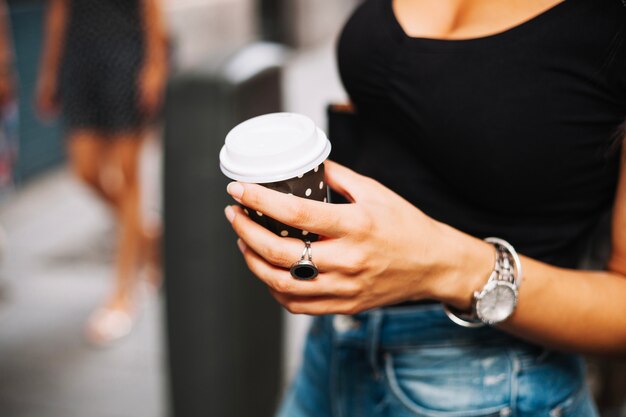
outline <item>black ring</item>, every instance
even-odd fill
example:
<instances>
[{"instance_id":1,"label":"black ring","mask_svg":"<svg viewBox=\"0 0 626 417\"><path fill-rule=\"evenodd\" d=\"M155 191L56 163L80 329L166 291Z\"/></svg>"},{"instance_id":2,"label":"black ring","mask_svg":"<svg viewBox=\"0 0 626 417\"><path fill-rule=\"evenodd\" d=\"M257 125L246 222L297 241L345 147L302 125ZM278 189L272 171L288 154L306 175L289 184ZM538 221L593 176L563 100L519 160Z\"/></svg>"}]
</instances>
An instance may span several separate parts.
<instances>
[{"instance_id":1,"label":"black ring","mask_svg":"<svg viewBox=\"0 0 626 417\"><path fill-rule=\"evenodd\" d=\"M290 269L290 272L293 278L300 280L312 280L316 278L319 272L316 266L312 261L311 246L311 242L307 240L303 243L305 243L305 247L300 260L293 264Z\"/></svg>"}]
</instances>

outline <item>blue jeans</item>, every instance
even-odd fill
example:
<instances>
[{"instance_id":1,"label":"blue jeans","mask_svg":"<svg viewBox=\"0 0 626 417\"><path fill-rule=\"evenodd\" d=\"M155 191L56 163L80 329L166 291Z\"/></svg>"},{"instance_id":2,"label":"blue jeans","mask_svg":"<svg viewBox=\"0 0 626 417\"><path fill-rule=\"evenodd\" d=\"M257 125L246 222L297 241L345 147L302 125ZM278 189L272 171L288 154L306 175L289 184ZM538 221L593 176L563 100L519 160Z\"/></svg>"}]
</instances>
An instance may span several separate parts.
<instances>
[{"instance_id":1,"label":"blue jeans","mask_svg":"<svg viewBox=\"0 0 626 417\"><path fill-rule=\"evenodd\" d=\"M598 415L585 384L584 362L579 356L551 351L526 343L494 328L466 329L451 323L439 304L378 309L352 316L323 316L315 318L309 332L302 367L285 397L277 417L483 417L487 416L550 417L594 417Z\"/></svg>"}]
</instances>

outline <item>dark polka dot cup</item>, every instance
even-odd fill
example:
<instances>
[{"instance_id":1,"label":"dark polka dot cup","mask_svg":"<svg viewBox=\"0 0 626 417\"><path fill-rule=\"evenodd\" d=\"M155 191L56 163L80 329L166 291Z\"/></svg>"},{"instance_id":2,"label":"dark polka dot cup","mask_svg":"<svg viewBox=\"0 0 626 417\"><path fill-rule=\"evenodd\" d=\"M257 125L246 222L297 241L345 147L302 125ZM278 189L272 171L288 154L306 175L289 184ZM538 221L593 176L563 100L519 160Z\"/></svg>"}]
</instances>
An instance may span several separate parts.
<instances>
[{"instance_id":1,"label":"dark polka dot cup","mask_svg":"<svg viewBox=\"0 0 626 417\"><path fill-rule=\"evenodd\" d=\"M306 116L293 113L275 113L252 118L238 125L230 131L226 138L226 142L220 153L220 166L223 173L231 179L247 182L257 183L271 189L303 198L324 202L328 202L329 195L324 176L324 162L330 153L331 145L323 132ZM313 242L319 239L318 235L286 225L258 211L243 206L245 212L252 220L280 236L296 238Z\"/></svg>"},{"instance_id":2,"label":"dark polka dot cup","mask_svg":"<svg viewBox=\"0 0 626 417\"><path fill-rule=\"evenodd\" d=\"M264 184L260 184L271 189L303 198L319 201L328 202L328 190L324 178L324 163L300 176L283 181ZM278 235L284 237L292 237L304 240L308 240L312 242L318 240L318 235L305 230L301 230L284 224L260 212L252 210L243 206L245 213L253 220Z\"/></svg>"}]
</instances>

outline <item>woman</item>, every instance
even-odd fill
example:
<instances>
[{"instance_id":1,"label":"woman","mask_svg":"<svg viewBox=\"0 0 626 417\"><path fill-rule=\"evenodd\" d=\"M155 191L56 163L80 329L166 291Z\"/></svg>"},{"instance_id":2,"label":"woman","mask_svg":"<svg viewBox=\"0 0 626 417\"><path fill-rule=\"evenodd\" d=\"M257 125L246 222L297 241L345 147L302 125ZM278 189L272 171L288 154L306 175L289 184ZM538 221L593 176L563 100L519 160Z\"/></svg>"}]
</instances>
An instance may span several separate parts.
<instances>
[{"instance_id":1,"label":"woman","mask_svg":"<svg viewBox=\"0 0 626 417\"><path fill-rule=\"evenodd\" d=\"M339 71L363 126L353 171L330 161L326 166L328 184L353 204L322 204L275 192L254 184L230 183L228 191L235 200L285 223L326 236L312 245L313 259L321 274L312 282L297 281L290 277L289 266L302 255L302 241L275 236L255 224L237 206L226 207L226 215L240 239L238 244L249 267L268 287L273 296L291 312L317 315L308 337L303 366L281 408L280 416L597 416L584 381L584 367L578 353L622 354L626 353L626 172L621 146L626 109L626 12L621 1L551 0L516 1L480 0L367 0L358 8L343 30L338 46ZM604 216L612 214L612 248L606 271L576 270L590 236ZM467 315L491 325L469 328ZM490 235L505 240L485 241Z\"/></svg>"},{"instance_id":2,"label":"woman","mask_svg":"<svg viewBox=\"0 0 626 417\"><path fill-rule=\"evenodd\" d=\"M158 111L167 70L166 36L157 0L50 0L36 101L40 114L44 117L52 117L60 106L67 129L69 157L75 172L92 190L115 210L120 225L115 285L113 290L103 306L96 310L88 322L86 335L90 341L100 345L112 342L128 334L134 322L138 267L141 259L145 258L150 238L145 234L140 216L138 167L139 153L150 123Z\"/></svg>"}]
</instances>

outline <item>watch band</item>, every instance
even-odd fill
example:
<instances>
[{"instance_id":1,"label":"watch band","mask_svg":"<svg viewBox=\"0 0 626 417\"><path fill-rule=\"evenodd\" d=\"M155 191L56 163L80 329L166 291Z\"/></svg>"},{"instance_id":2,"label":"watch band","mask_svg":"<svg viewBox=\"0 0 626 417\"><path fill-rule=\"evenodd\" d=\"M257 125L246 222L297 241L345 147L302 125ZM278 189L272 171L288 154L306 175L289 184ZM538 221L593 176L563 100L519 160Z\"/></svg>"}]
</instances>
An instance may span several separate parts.
<instances>
[{"instance_id":1,"label":"watch band","mask_svg":"<svg viewBox=\"0 0 626 417\"><path fill-rule=\"evenodd\" d=\"M494 268L489 277L487 283L494 281L503 281L511 284L518 288L521 282L522 276L522 271L521 262L516 251L509 243L502 239L493 237L489 237L484 240L493 245L495 249L495 257ZM481 321L476 312L476 293L474 293L474 300L471 312L462 312L450 306L443 304L444 311L450 320L463 327L476 328L485 326L487 323Z\"/></svg>"},{"instance_id":2,"label":"watch band","mask_svg":"<svg viewBox=\"0 0 626 417\"><path fill-rule=\"evenodd\" d=\"M522 268L520 259L515 249L507 242L505 240L493 237L485 238L485 241L494 245L496 252L496 258L494 270L495 273L491 275L490 280L495 279L512 283L519 287L522 277Z\"/></svg>"}]
</instances>

